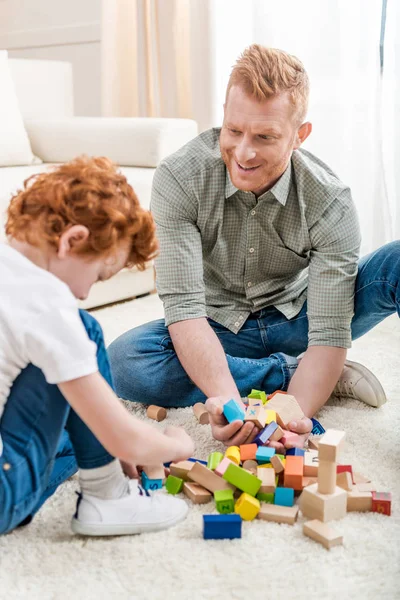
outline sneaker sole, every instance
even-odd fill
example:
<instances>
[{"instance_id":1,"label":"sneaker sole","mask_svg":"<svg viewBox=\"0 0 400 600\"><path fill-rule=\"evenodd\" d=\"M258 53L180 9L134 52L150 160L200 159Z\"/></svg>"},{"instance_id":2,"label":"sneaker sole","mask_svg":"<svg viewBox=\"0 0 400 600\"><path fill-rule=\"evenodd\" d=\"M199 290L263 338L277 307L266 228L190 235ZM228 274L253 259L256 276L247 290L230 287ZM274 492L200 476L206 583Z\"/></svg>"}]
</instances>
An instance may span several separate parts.
<instances>
[{"instance_id":1,"label":"sneaker sole","mask_svg":"<svg viewBox=\"0 0 400 600\"><path fill-rule=\"evenodd\" d=\"M369 402L361 398L357 398L362 402L374 408L378 408L387 402L387 398L384 390L382 386L376 376L368 369L359 363L347 360L346 359L345 364L352 367L356 371L360 373L368 382L371 386L374 392L375 396L375 402Z\"/></svg>"},{"instance_id":2,"label":"sneaker sole","mask_svg":"<svg viewBox=\"0 0 400 600\"><path fill-rule=\"evenodd\" d=\"M107 524L85 523L74 517L72 518L71 525L72 531L76 534L88 536L110 536L133 535L164 530L169 528L177 524L185 519L188 513L188 506L186 511L166 521L159 523L137 524Z\"/></svg>"}]
</instances>

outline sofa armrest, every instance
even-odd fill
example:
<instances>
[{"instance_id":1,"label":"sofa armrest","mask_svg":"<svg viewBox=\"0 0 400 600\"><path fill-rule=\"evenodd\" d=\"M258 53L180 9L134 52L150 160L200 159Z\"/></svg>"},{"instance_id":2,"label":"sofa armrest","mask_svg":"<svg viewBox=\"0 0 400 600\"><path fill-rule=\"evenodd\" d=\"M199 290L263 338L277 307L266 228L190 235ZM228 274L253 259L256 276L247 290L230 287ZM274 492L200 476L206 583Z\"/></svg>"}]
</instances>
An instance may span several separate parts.
<instances>
[{"instance_id":1,"label":"sofa armrest","mask_svg":"<svg viewBox=\"0 0 400 600\"><path fill-rule=\"evenodd\" d=\"M197 135L197 122L187 119L146 118L72 117L59 119L27 119L25 123L33 152L45 162L65 162L79 155L106 156L122 166L149 167L155 168L163 158L173 153Z\"/></svg>"}]
</instances>

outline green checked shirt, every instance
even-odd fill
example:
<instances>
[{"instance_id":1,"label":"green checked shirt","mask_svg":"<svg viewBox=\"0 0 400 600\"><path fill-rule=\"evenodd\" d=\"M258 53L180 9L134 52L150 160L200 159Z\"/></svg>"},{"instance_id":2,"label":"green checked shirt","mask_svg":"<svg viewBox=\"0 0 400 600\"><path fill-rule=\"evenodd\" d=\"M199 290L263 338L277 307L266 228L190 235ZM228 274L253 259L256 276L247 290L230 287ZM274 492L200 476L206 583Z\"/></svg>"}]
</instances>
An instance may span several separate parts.
<instances>
[{"instance_id":1,"label":"green checked shirt","mask_svg":"<svg viewBox=\"0 0 400 600\"><path fill-rule=\"evenodd\" d=\"M251 313L272 305L290 320L298 314L307 298L309 325L309 345L323 345L347 348L351 346L350 326L354 308L354 291L360 242L358 219L349 188L322 162L310 153L301 149L294 151L287 169L275 185L257 199L252 192L239 191L232 183L220 153L219 142L220 129L210 129L161 162L155 173L151 204L160 243L160 254L156 262L157 288L164 305L167 326L179 321L208 316L236 334Z\"/></svg>"}]
</instances>

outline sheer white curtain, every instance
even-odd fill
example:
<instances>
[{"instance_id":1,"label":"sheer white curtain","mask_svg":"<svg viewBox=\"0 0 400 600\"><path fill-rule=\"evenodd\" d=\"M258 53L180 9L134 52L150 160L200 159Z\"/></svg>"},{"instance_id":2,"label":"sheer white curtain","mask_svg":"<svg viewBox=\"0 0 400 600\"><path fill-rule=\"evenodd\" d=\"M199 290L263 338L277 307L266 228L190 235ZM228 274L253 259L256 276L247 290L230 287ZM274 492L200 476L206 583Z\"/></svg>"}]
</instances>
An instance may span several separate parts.
<instances>
[{"instance_id":1,"label":"sheer white curtain","mask_svg":"<svg viewBox=\"0 0 400 600\"><path fill-rule=\"evenodd\" d=\"M304 147L325 161L351 188L359 213L363 237L362 252L366 253L390 240L400 238L400 126L399 122L400 96L400 47L395 39L400 33L400 1L388 0L384 52L384 67L381 75L379 49L381 30L382 0L273 0L214 0L210 3L212 31L213 83L214 107L211 120L214 125L221 124L224 93L232 64L245 46L254 42L283 49L297 56L303 61L311 79L311 95L308 119L313 123L313 132Z\"/></svg>"}]
</instances>

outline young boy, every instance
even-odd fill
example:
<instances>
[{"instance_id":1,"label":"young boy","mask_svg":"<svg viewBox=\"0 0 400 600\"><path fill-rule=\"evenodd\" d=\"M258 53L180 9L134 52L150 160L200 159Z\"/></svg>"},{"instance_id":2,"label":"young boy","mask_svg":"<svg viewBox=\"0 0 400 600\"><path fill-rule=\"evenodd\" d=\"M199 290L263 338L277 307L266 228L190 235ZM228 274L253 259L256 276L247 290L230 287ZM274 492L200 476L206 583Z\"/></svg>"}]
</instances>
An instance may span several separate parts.
<instances>
[{"instance_id":1,"label":"young boy","mask_svg":"<svg viewBox=\"0 0 400 600\"><path fill-rule=\"evenodd\" d=\"M139 533L167 528L185 518L187 510L186 502L160 493L153 495L144 492L137 481L125 478L120 460L132 465L146 466L189 457L193 451L193 442L184 431L176 428L167 428L163 433L130 415L113 392L111 375L101 329L95 319L77 307L77 300L86 298L93 283L109 278L125 266L136 265L140 268L155 255L157 247L151 215L141 208L134 191L109 159L81 157L50 172L30 178L11 200L6 227L8 243L0 246L0 533L6 533L29 521L55 489L79 468L80 491L76 512L72 519L72 531L87 535L110 535Z\"/></svg>"}]
</instances>

